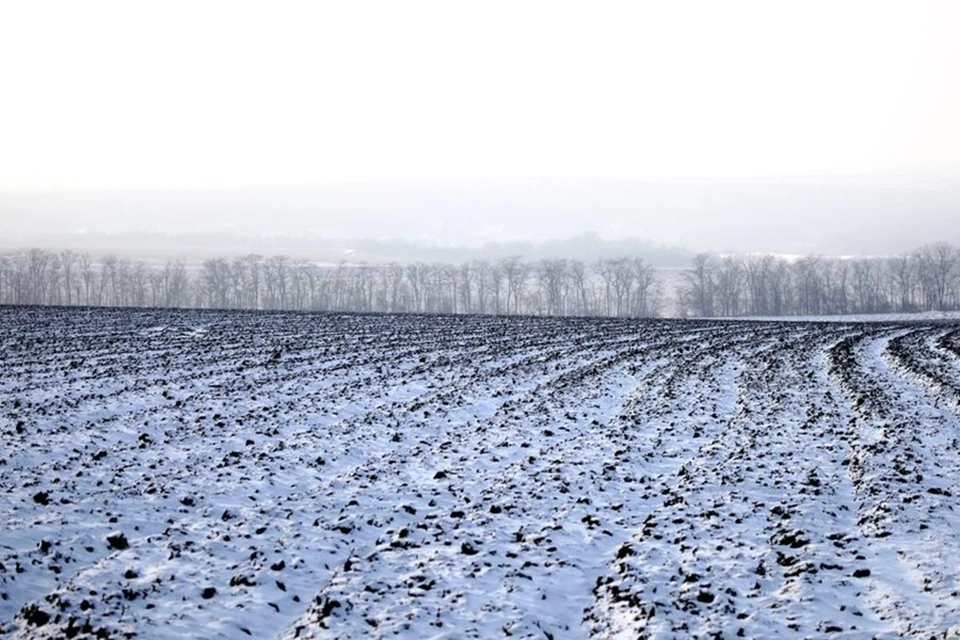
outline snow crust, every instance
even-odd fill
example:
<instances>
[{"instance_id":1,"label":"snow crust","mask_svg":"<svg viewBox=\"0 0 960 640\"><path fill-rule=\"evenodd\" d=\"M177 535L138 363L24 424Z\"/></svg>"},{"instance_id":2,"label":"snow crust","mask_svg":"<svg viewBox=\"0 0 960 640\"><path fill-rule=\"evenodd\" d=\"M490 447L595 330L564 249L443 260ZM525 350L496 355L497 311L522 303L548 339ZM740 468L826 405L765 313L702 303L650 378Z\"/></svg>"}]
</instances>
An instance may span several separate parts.
<instances>
[{"instance_id":1,"label":"snow crust","mask_svg":"<svg viewBox=\"0 0 960 640\"><path fill-rule=\"evenodd\" d=\"M0 312L0 634L18 638L88 637L205 638L415 637L419 638L746 637L956 637L960 631L960 428L960 326L941 320L896 324L336 315L4 308Z\"/></svg>"},{"instance_id":2,"label":"snow crust","mask_svg":"<svg viewBox=\"0 0 960 640\"><path fill-rule=\"evenodd\" d=\"M926 312L903 313L859 314L831 315L785 316L772 318L768 316L758 317L744 317L739 320L782 321L807 322L836 322L845 323L878 322L886 323L897 322L909 323L914 322L949 321L953 322L960 321L960 311L924 311Z\"/></svg>"}]
</instances>

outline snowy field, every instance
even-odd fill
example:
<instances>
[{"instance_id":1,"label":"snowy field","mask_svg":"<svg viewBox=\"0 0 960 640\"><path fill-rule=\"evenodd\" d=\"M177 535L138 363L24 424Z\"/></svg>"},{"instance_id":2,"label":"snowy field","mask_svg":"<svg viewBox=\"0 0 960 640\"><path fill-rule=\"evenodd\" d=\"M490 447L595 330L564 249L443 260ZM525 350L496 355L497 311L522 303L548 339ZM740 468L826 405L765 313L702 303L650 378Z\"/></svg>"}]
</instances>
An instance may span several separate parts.
<instances>
[{"instance_id":1,"label":"snowy field","mask_svg":"<svg viewBox=\"0 0 960 640\"><path fill-rule=\"evenodd\" d=\"M790 316L778 319L782 321L803 322L840 322L847 323L880 322L888 323L903 322L913 323L918 322L936 322L951 321L960 323L960 311L931 311L927 312L867 314L808 316ZM770 321L770 318L758 317L744 317L739 320L749 320Z\"/></svg>"},{"instance_id":2,"label":"snowy field","mask_svg":"<svg viewBox=\"0 0 960 640\"><path fill-rule=\"evenodd\" d=\"M0 308L0 634L14 637L193 638L395 637L425 638L732 637L956 637L960 631L960 324L942 321L890 324L639 321L470 317L397 317L158 311L101 311Z\"/></svg>"}]
</instances>

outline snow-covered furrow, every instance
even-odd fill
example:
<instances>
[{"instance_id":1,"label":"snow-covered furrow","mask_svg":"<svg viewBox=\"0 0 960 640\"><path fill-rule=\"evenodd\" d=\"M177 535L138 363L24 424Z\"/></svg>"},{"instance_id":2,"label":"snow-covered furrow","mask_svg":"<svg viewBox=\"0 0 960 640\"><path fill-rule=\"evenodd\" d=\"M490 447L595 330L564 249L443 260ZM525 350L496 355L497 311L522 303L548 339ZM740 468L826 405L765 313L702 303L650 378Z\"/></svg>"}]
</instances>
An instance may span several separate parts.
<instances>
[{"instance_id":1,"label":"snow-covered furrow","mask_svg":"<svg viewBox=\"0 0 960 640\"><path fill-rule=\"evenodd\" d=\"M857 618L865 608L847 579L853 570L835 548L836 532L852 528L852 491L842 464L845 448L833 438L837 425L837 406L827 386L812 378L820 368L818 359L832 332L799 330L792 334L757 340L755 351L736 350L718 373L724 387L734 390L728 412L711 416L723 427L702 433L699 447L677 473L672 486L664 482L663 498L633 538L619 549L610 574L597 584L596 630L632 637L639 635L736 635L746 633L770 637L795 632L805 636L832 631L867 631L872 625ZM827 595L845 589L847 597L835 605Z\"/></svg>"},{"instance_id":2,"label":"snow-covered furrow","mask_svg":"<svg viewBox=\"0 0 960 640\"><path fill-rule=\"evenodd\" d=\"M876 565L864 582L873 607L896 635L929 635L948 628L956 629L957 613L958 573L960 566L956 558L956 547L960 542L960 526L951 489L958 486L958 420L919 379L930 379L926 374L918 376L915 368L907 372L897 359L898 342L919 332L934 333L938 328L887 328L862 333L854 340L838 345L833 354L833 373L853 405L848 436L853 449L849 467L859 501L858 526L876 554Z\"/></svg>"},{"instance_id":3,"label":"snow-covered furrow","mask_svg":"<svg viewBox=\"0 0 960 640\"><path fill-rule=\"evenodd\" d=\"M643 321L603 319L51 309L0 309L0 514L0 632L19 637L492 637L616 637L915 635L956 631L960 612L957 519L952 488L957 480L957 330L947 325Z\"/></svg>"},{"instance_id":4,"label":"snow-covered furrow","mask_svg":"<svg viewBox=\"0 0 960 640\"><path fill-rule=\"evenodd\" d=\"M946 328L938 331L918 330L891 339L885 348L889 365L906 377L912 378L912 384L927 388L938 403L943 402L956 407L960 398L960 386L955 378L954 359L952 355L938 346L949 332Z\"/></svg>"},{"instance_id":5,"label":"snow-covered furrow","mask_svg":"<svg viewBox=\"0 0 960 640\"><path fill-rule=\"evenodd\" d=\"M398 529L387 529L372 548L364 549L322 592L307 615L289 632L295 636L325 635L337 626L331 603L369 622L370 633L387 634L400 631L419 638L452 627L465 636L570 634L579 626L582 608L588 604L596 566L615 543L612 533L592 515L612 504L622 509L623 500L618 491L604 491L613 457L605 426L631 385L622 382L615 390L597 385L597 377L633 364L642 354L665 346L645 340L545 380L523 395L501 405L496 412L445 433L438 443L422 442L404 468L419 473L402 488L408 496L411 486L430 491L415 491L416 499L403 505ZM413 571L411 582L384 583L374 590L367 590L368 574L405 575ZM434 602L436 617L406 618L419 602ZM566 599L568 607L550 607L532 617L530 607L545 600L554 603ZM580 584L577 597L571 597L570 584ZM427 597L433 591L442 594L438 600ZM581 607L570 606L579 598Z\"/></svg>"}]
</instances>

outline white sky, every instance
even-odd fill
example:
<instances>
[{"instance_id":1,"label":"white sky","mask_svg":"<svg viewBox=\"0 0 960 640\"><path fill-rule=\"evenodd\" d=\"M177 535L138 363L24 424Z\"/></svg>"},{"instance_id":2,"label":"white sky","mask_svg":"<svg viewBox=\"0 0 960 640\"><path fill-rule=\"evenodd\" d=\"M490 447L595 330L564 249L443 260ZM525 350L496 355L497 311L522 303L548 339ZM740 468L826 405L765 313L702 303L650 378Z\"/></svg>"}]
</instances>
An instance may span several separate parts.
<instances>
[{"instance_id":1,"label":"white sky","mask_svg":"<svg viewBox=\"0 0 960 640\"><path fill-rule=\"evenodd\" d=\"M685 178L720 179L960 168L960 2L805 0L623 2L237 2L62 2L0 0L0 190L83 188L217 187L476 178L571 177L643 180Z\"/></svg>"}]
</instances>

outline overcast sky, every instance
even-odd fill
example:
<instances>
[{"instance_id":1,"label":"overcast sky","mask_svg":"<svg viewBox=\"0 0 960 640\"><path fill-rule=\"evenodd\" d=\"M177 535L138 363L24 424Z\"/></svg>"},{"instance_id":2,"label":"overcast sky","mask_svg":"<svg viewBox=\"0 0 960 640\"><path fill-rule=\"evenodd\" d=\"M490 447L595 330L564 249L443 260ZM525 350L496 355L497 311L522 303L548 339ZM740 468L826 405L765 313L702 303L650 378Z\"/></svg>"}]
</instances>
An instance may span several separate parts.
<instances>
[{"instance_id":1,"label":"overcast sky","mask_svg":"<svg viewBox=\"0 0 960 640\"><path fill-rule=\"evenodd\" d=\"M889 174L958 174L960 162L960 2L908 0L592 2L302 2L52 2L0 2L0 193L86 189L205 189L379 182L524 179L637 181L813 179L854 175L884 181Z\"/></svg>"}]
</instances>

